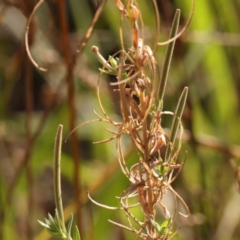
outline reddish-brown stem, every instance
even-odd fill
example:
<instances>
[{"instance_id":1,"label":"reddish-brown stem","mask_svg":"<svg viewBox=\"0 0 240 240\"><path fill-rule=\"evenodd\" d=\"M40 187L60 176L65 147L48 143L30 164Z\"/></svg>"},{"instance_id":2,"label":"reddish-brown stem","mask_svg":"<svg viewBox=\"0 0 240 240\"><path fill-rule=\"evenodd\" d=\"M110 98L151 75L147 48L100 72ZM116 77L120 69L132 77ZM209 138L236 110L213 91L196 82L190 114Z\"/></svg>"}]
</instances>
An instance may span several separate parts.
<instances>
[{"instance_id":1,"label":"reddish-brown stem","mask_svg":"<svg viewBox=\"0 0 240 240\"><path fill-rule=\"evenodd\" d=\"M144 153L145 157L144 161L146 161L148 165L148 144L147 127L147 119L145 118L142 124L143 137L144 147ZM152 176L148 175L147 186L148 184L149 188L147 191L148 199L148 206L150 213L153 213L153 198L151 188L151 177ZM145 103L145 95L143 91L140 97L141 109L142 113L144 113L145 112L147 107ZM149 225L150 231L151 233L153 229L149 221Z\"/></svg>"},{"instance_id":2,"label":"reddish-brown stem","mask_svg":"<svg viewBox=\"0 0 240 240\"><path fill-rule=\"evenodd\" d=\"M31 137L32 139L31 124L32 114L34 102L33 95L33 67L30 60L29 60L27 56L27 52L25 50L24 55L25 69L25 109L26 117L25 121L26 135L26 139L27 145L31 146ZM26 219L27 231L27 239L31 240L33 237L32 220L34 207L34 203L33 196L34 196L33 189L33 175L31 165L31 153L32 148L30 146L29 150L29 154L27 155L26 164L26 177L28 188L28 210ZM35 24L34 20L31 24L31 29L29 32L29 43L31 46L33 38L33 37L35 30Z\"/></svg>"},{"instance_id":3,"label":"reddish-brown stem","mask_svg":"<svg viewBox=\"0 0 240 240\"><path fill-rule=\"evenodd\" d=\"M66 85L67 83L68 93L69 117L69 126L72 130L76 125L75 97L73 77L73 57L71 51L69 39L69 35L68 22L65 1L63 0L58 0L57 5L59 14L59 18L61 29L61 34L63 50L64 57L67 68ZM73 177L74 182L75 200L77 208L77 224L79 228L82 234L81 208L81 202L79 201L79 197L81 190L80 178L79 169L80 163L78 142L76 132L73 132L71 136L72 142L72 151L74 163Z\"/></svg>"},{"instance_id":4,"label":"reddish-brown stem","mask_svg":"<svg viewBox=\"0 0 240 240\"><path fill-rule=\"evenodd\" d=\"M31 146L31 120L33 105L33 96L32 75L32 66L30 60L26 58L26 66L25 71L26 75L25 80L25 90L26 88L25 99L26 119L25 123L26 125L26 134L27 144ZM31 160L30 162L31 155L30 150L28 157L26 167L26 175L28 187L28 211L26 220L27 222L27 239L31 240L33 236L32 225L33 205L33 179L31 167Z\"/></svg>"}]
</instances>

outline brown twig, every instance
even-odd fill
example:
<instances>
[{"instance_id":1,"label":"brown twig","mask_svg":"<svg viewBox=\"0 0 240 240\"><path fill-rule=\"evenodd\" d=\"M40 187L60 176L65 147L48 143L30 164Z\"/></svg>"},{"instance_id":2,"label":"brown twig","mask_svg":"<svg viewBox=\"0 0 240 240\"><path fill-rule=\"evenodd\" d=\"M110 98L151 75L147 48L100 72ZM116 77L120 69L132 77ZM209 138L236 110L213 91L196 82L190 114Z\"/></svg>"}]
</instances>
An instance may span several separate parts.
<instances>
[{"instance_id":1,"label":"brown twig","mask_svg":"<svg viewBox=\"0 0 240 240\"><path fill-rule=\"evenodd\" d=\"M30 145L31 139L31 119L33 107L33 85L32 80L33 80L32 76L33 70L30 60L26 58L26 66L25 70L26 74L25 81L25 86L26 92L25 97L26 117L26 122L25 120L26 128L26 139L28 144ZM33 209L33 177L31 167L31 160L30 162L31 156L31 149L30 152L28 156L26 167L26 175L28 187L28 211L26 220L27 224L27 239L31 240L33 236L32 223Z\"/></svg>"},{"instance_id":2,"label":"brown twig","mask_svg":"<svg viewBox=\"0 0 240 240\"><path fill-rule=\"evenodd\" d=\"M68 22L65 2L62 0L58 0L57 5L59 14L59 18L61 29L61 33L62 43L64 58L66 65L67 69L66 82L68 90L68 96L69 118L69 129L73 129L76 125L75 94L73 78L73 57L71 51L69 39L69 35ZM72 142L72 152L74 164L73 178L74 186L75 198L77 209L77 224L82 234L83 230L82 223L81 203L78 197L81 191L81 181L79 169L80 165L79 150L78 141L77 137L76 132L73 132L71 136Z\"/></svg>"}]
</instances>

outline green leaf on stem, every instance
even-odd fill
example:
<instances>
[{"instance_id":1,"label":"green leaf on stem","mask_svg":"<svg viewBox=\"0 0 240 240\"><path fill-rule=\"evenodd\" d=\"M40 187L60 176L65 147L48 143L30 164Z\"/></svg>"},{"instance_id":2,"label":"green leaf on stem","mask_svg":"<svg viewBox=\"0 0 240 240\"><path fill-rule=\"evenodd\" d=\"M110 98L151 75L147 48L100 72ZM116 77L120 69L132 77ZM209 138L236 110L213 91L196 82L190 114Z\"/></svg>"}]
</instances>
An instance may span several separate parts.
<instances>
[{"instance_id":1,"label":"green leaf on stem","mask_svg":"<svg viewBox=\"0 0 240 240\"><path fill-rule=\"evenodd\" d=\"M167 148L165 156L165 162L169 162L168 161L171 156L171 151L172 147L174 144L178 130L179 125L181 120L182 115L185 105L188 93L188 87L185 87L179 99L178 104L176 108L172 124L170 134L169 140L171 144L168 145Z\"/></svg>"},{"instance_id":2,"label":"green leaf on stem","mask_svg":"<svg viewBox=\"0 0 240 240\"><path fill-rule=\"evenodd\" d=\"M167 235L171 234L170 230L168 233L168 229L171 222L171 218L169 218L165 220L161 225L161 227L158 223L153 220L151 220L151 222L153 226L157 232L160 236L165 236L163 235L169 234Z\"/></svg>"},{"instance_id":3,"label":"green leaf on stem","mask_svg":"<svg viewBox=\"0 0 240 240\"><path fill-rule=\"evenodd\" d=\"M55 140L54 155L54 192L56 209L57 213L56 215L58 219L58 221L63 229L65 229L64 219L63 208L61 192L61 155L62 137L63 125L59 124Z\"/></svg>"},{"instance_id":4,"label":"green leaf on stem","mask_svg":"<svg viewBox=\"0 0 240 240\"><path fill-rule=\"evenodd\" d=\"M162 72L158 86L157 90L157 94L156 96L158 97L157 102L158 107L163 99L169 72L172 56L175 44L175 41L172 42L168 44L166 52ZM172 38L176 36L178 31L180 15L180 11L181 10L177 9L175 15L172 26L169 38L171 39Z\"/></svg>"},{"instance_id":5,"label":"green leaf on stem","mask_svg":"<svg viewBox=\"0 0 240 240\"><path fill-rule=\"evenodd\" d=\"M79 231L77 226L75 226L73 232L73 240L81 240Z\"/></svg>"},{"instance_id":6,"label":"green leaf on stem","mask_svg":"<svg viewBox=\"0 0 240 240\"><path fill-rule=\"evenodd\" d=\"M70 238L71 234L73 220L73 214L71 214L70 220L69 220L67 228L68 235Z\"/></svg>"}]
</instances>

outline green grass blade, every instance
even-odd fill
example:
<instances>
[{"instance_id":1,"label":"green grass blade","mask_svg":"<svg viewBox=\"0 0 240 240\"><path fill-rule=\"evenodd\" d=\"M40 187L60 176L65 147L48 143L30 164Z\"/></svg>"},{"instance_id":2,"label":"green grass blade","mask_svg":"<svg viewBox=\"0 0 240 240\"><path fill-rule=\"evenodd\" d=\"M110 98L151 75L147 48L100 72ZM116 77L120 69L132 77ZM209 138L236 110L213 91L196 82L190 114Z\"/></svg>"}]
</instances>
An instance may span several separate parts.
<instances>
[{"instance_id":1,"label":"green grass blade","mask_svg":"<svg viewBox=\"0 0 240 240\"><path fill-rule=\"evenodd\" d=\"M73 215L72 213L67 227L67 231L69 238L71 235L72 227L73 219Z\"/></svg>"},{"instance_id":2,"label":"green grass blade","mask_svg":"<svg viewBox=\"0 0 240 240\"><path fill-rule=\"evenodd\" d=\"M73 240L81 240L79 231L77 227L78 226L75 226L73 232Z\"/></svg>"},{"instance_id":3,"label":"green grass blade","mask_svg":"<svg viewBox=\"0 0 240 240\"><path fill-rule=\"evenodd\" d=\"M158 97L157 102L158 106L160 103L163 99L167 81L169 71L172 57L173 52L175 43L175 41L172 41L167 47L166 53L161 76L160 79L157 90L157 94L156 96ZM168 37L172 38L176 36L178 31L180 15L181 10L177 9L175 15L172 26L170 34L170 36Z\"/></svg>"},{"instance_id":4,"label":"green grass blade","mask_svg":"<svg viewBox=\"0 0 240 240\"><path fill-rule=\"evenodd\" d=\"M188 87L185 87L179 99L178 104L176 108L175 113L172 124L170 134L169 141L174 145L175 140L179 125L185 105L188 93ZM170 143L167 147L166 153L165 156L165 160L167 163L171 155L171 148Z\"/></svg>"},{"instance_id":5,"label":"green grass blade","mask_svg":"<svg viewBox=\"0 0 240 240\"><path fill-rule=\"evenodd\" d=\"M64 230L66 230L65 228L64 219L63 208L61 192L61 153L62 137L63 125L59 125L58 128L55 140L54 155L54 189L55 203L59 219L61 225Z\"/></svg>"}]
</instances>

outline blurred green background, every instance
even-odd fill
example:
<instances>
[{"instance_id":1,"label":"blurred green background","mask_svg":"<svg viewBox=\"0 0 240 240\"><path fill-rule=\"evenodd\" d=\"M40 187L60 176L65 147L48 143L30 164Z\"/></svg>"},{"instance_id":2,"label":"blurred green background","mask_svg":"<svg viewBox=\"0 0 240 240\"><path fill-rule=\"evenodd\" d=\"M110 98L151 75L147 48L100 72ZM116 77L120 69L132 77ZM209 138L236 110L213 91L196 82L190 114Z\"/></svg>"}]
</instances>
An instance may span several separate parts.
<instances>
[{"instance_id":1,"label":"blurred green background","mask_svg":"<svg viewBox=\"0 0 240 240\"><path fill-rule=\"evenodd\" d=\"M54 140L58 124L64 124L64 138L71 131L72 127L85 121L96 118L92 109L99 112L96 90L100 64L91 50L92 45L98 46L103 56L107 57L120 49L119 32L120 14L113 0L108 0L90 38L81 55L76 53L97 9L101 5L101 0L47 0L37 11L30 26L29 37L30 49L35 60L49 71L44 73L35 68L27 57L24 42L24 35L27 19L38 1L30 0L3 0L0 4L0 233L0 239L24 239L47 240L49 236L36 221L46 218L48 212L54 215L54 206L52 165ZM189 94L183 117L185 132L180 160L184 158L185 151L189 151L186 164L173 186L188 204L192 215L186 219L178 216L175 228L181 227L174 239L185 240L199 239L232 240L240 239L240 197L239 193L240 177L240 130L240 4L239 0L219 1L196 0L195 12L190 27L176 42L164 103L164 110L173 112L184 85L189 87ZM81 224L82 240L107 239L123 240L135 238L134 234L125 231L109 223L108 218L126 224L125 213L103 209L88 202L86 195L87 189L98 202L115 206L120 205L114 196L119 196L130 184L118 167L114 141L94 146L92 142L112 137L106 130L107 125L102 123L92 123L78 130L75 140L70 139L63 143L62 162L62 179L63 197L66 217L73 212ZM179 7L182 11L181 26L187 21L191 6L191 0L176 1L157 0L161 19L161 33L159 41L167 40L175 10ZM152 1L140 0L139 4L145 25L145 43L152 48L155 40L155 16ZM118 99L109 86L110 78L106 77L101 84L102 101L106 111L113 119L120 119L119 103ZM136 156L132 152L127 139L124 143L128 164L134 163ZM165 47L157 47L156 58L161 69L163 64ZM131 47L131 42L129 28L124 25L124 42L126 47ZM169 128L172 118L165 116L162 121L163 128ZM67 78L72 79L74 95L68 92ZM77 207L74 203L79 186L81 194ZM79 154L81 160L75 157ZM75 150L71 148L75 143ZM142 213L135 212L136 216ZM73 99L75 106L71 105ZM170 201L167 196L165 201Z\"/></svg>"}]
</instances>

